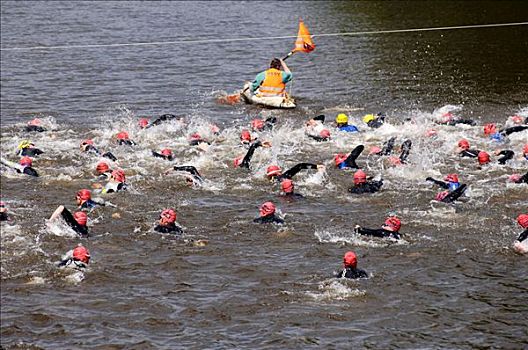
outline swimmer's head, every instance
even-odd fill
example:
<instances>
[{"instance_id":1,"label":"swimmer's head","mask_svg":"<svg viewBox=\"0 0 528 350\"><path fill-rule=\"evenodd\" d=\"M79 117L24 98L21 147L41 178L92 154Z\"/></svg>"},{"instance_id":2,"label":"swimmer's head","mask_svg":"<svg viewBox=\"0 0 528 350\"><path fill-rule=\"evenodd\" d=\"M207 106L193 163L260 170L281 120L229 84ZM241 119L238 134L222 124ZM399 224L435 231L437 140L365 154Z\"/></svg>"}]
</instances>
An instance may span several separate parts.
<instances>
[{"instance_id":1,"label":"swimmer's head","mask_svg":"<svg viewBox=\"0 0 528 350\"><path fill-rule=\"evenodd\" d=\"M401 223L400 219L395 216L389 216L385 221L384 228L390 231L397 232L399 231L401 227Z\"/></svg>"},{"instance_id":2,"label":"swimmer's head","mask_svg":"<svg viewBox=\"0 0 528 350\"><path fill-rule=\"evenodd\" d=\"M4 213L7 212L8 209L7 208L5 202L1 201L0 202L0 213Z\"/></svg>"},{"instance_id":3,"label":"swimmer's head","mask_svg":"<svg viewBox=\"0 0 528 350\"><path fill-rule=\"evenodd\" d=\"M517 218L517 222L520 226L524 228L528 228L528 214L520 214Z\"/></svg>"},{"instance_id":4,"label":"swimmer's head","mask_svg":"<svg viewBox=\"0 0 528 350\"><path fill-rule=\"evenodd\" d=\"M92 199L91 198L91 191L87 189L82 189L78 191L76 195L76 199L79 206L80 205L88 200Z\"/></svg>"},{"instance_id":5,"label":"swimmer's head","mask_svg":"<svg viewBox=\"0 0 528 350\"><path fill-rule=\"evenodd\" d=\"M426 136L429 137L436 137L437 135L437 131L434 129L428 129L426 132Z\"/></svg>"},{"instance_id":6,"label":"swimmer's head","mask_svg":"<svg viewBox=\"0 0 528 350\"><path fill-rule=\"evenodd\" d=\"M244 130L241 131L240 138L241 142L246 144L251 142L252 138L250 133L249 131L244 129Z\"/></svg>"},{"instance_id":7,"label":"swimmer's head","mask_svg":"<svg viewBox=\"0 0 528 350\"><path fill-rule=\"evenodd\" d=\"M515 115L511 117L512 122L517 125L519 125L523 123L523 121L522 117L518 115Z\"/></svg>"},{"instance_id":8,"label":"swimmer's head","mask_svg":"<svg viewBox=\"0 0 528 350\"><path fill-rule=\"evenodd\" d=\"M328 129L324 129L320 131L319 136L324 139L329 139L330 137L330 131Z\"/></svg>"},{"instance_id":9,"label":"swimmer's head","mask_svg":"<svg viewBox=\"0 0 528 350\"><path fill-rule=\"evenodd\" d=\"M338 166L345 161L348 157L346 154L336 154L334 158L335 163L336 167Z\"/></svg>"},{"instance_id":10,"label":"swimmer's head","mask_svg":"<svg viewBox=\"0 0 528 350\"><path fill-rule=\"evenodd\" d=\"M487 152L481 151L478 154L478 161L480 165L482 165L486 164L490 162L490 156Z\"/></svg>"},{"instance_id":11,"label":"swimmer's head","mask_svg":"<svg viewBox=\"0 0 528 350\"><path fill-rule=\"evenodd\" d=\"M26 167L31 167L32 165L32 159L29 157L25 156L21 158L19 162L20 165Z\"/></svg>"},{"instance_id":12,"label":"swimmer's head","mask_svg":"<svg viewBox=\"0 0 528 350\"><path fill-rule=\"evenodd\" d=\"M496 125L493 123L489 123L484 126L484 134L486 135L490 135L496 133Z\"/></svg>"},{"instance_id":13,"label":"swimmer's head","mask_svg":"<svg viewBox=\"0 0 528 350\"><path fill-rule=\"evenodd\" d=\"M27 123L29 124L27 125L34 126L40 126L41 124L41 120L39 118L35 118Z\"/></svg>"},{"instance_id":14,"label":"swimmer's head","mask_svg":"<svg viewBox=\"0 0 528 350\"><path fill-rule=\"evenodd\" d=\"M447 113L442 114L441 118L442 122L446 123L453 120L454 119L454 115L450 112L445 112Z\"/></svg>"},{"instance_id":15,"label":"swimmer's head","mask_svg":"<svg viewBox=\"0 0 528 350\"><path fill-rule=\"evenodd\" d=\"M273 215L275 213L276 209L275 205L271 202L266 202L262 204L259 209L260 217L265 217Z\"/></svg>"},{"instance_id":16,"label":"swimmer's head","mask_svg":"<svg viewBox=\"0 0 528 350\"><path fill-rule=\"evenodd\" d=\"M353 180L355 185L358 185L366 183L366 174L364 171L360 169L361 170L356 171L353 176Z\"/></svg>"},{"instance_id":17,"label":"swimmer's head","mask_svg":"<svg viewBox=\"0 0 528 350\"><path fill-rule=\"evenodd\" d=\"M285 179L281 181L281 187L282 191L286 194L290 194L294 192L294 185L292 180L288 179Z\"/></svg>"},{"instance_id":18,"label":"swimmer's head","mask_svg":"<svg viewBox=\"0 0 528 350\"><path fill-rule=\"evenodd\" d=\"M77 223L82 226L86 226L87 222L87 214L81 211L78 211L73 214L73 216L74 218Z\"/></svg>"},{"instance_id":19,"label":"swimmer's head","mask_svg":"<svg viewBox=\"0 0 528 350\"><path fill-rule=\"evenodd\" d=\"M85 139L87 140L83 140L80 144L80 149L84 151L86 151L87 147L89 146L93 146L94 143L93 140L89 139Z\"/></svg>"},{"instance_id":20,"label":"swimmer's head","mask_svg":"<svg viewBox=\"0 0 528 350\"><path fill-rule=\"evenodd\" d=\"M465 139L461 139L458 143L458 147L459 147L463 150L468 150L470 147L469 141Z\"/></svg>"},{"instance_id":21,"label":"swimmer's head","mask_svg":"<svg viewBox=\"0 0 528 350\"><path fill-rule=\"evenodd\" d=\"M166 225L173 224L176 220L177 216L175 210L173 209L166 209L162 211L160 215L160 221L159 221L161 225Z\"/></svg>"},{"instance_id":22,"label":"swimmer's head","mask_svg":"<svg viewBox=\"0 0 528 350\"><path fill-rule=\"evenodd\" d=\"M265 123L263 120L259 119L253 119L251 122L251 126L253 131L259 131L263 129L265 125Z\"/></svg>"},{"instance_id":23,"label":"swimmer's head","mask_svg":"<svg viewBox=\"0 0 528 350\"><path fill-rule=\"evenodd\" d=\"M80 245L73 250L73 259L79 261L84 262L82 263L88 264L91 256L89 252L84 246Z\"/></svg>"},{"instance_id":24,"label":"swimmer's head","mask_svg":"<svg viewBox=\"0 0 528 350\"><path fill-rule=\"evenodd\" d=\"M355 253L351 251L347 251L349 252L346 252L343 258L344 267L347 268L354 268L354 270L357 266L357 258Z\"/></svg>"},{"instance_id":25,"label":"swimmer's head","mask_svg":"<svg viewBox=\"0 0 528 350\"><path fill-rule=\"evenodd\" d=\"M523 152L524 156L528 155L528 143L526 144L525 144L523 148Z\"/></svg>"},{"instance_id":26,"label":"swimmer's head","mask_svg":"<svg viewBox=\"0 0 528 350\"><path fill-rule=\"evenodd\" d=\"M139 118L138 124L142 129L147 127L149 124L149 119L145 118L141 118L140 120Z\"/></svg>"},{"instance_id":27,"label":"swimmer's head","mask_svg":"<svg viewBox=\"0 0 528 350\"><path fill-rule=\"evenodd\" d=\"M161 150L160 154L167 158L173 157L172 156L173 154L171 149L166 148L162 150Z\"/></svg>"},{"instance_id":28,"label":"swimmer's head","mask_svg":"<svg viewBox=\"0 0 528 350\"><path fill-rule=\"evenodd\" d=\"M517 183L521 181L522 176L519 174L513 174L509 176L508 179L510 182Z\"/></svg>"},{"instance_id":29,"label":"swimmer's head","mask_svg":"<svg viewBox=\"0 0 528 350\"><path fill-rule=\"evenodd\" d=\"M281 168L275 165L270 165L269 167L268 165L266 172L266 176L270 179L281 175Z\"/></svg>"},{"instance_id":30,"label":"swimmer's head","mask_svg":"<svg viewBox=\"0 0 528 350\"><path fill-rule=\"evenodd\" d=\"M104 174L104 173L109 171L110 170L109 166L106 162L102 161L98 163L96 167L96 171L98 175Z\"/></svg>"},{"instance_id":31,"label":"swimmer's head","mask_svg":"<svg viewBox=\"0 0 528 350\"><path fill-rule=\"evenodd\" d=\"M453 182L457 183L459 182L458 175L456 174L449 174L445 176L444 180L448 182Z\"/></svg>"},{"instance_id":32,"label":"swimmer's head","mask_svg":"<svg viewBox=\"0 0 528 350\"><path fill-rule=\"evenodd\" d=\"M125 131L123 131L116 134L117 141L118 140L129 140L129 134Z\"/></svg>"},{"instance_id":33,"label":"swimmer's head","mask_svg":"<svg viewBox=\"0 0 528 350\"><path fill-rule=\"evenodd\" d=\"M123 170L119 169L115 169L111 174L111 179L115 181L120 183L124 183L126 180L125 174Z\"/></svg>"}]
</instances>

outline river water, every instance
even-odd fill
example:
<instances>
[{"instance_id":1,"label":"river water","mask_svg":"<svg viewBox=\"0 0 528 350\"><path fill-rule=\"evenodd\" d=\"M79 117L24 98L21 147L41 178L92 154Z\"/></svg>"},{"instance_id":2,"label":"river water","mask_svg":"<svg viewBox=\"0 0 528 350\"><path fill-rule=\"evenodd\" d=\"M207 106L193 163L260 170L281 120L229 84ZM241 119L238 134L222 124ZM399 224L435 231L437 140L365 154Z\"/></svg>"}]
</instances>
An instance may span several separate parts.
<instances>
[{"instance_id":1,"label":"river water","mask_svg":"<svg viewBox=\"0 0 528 350\"><path fill-rule=\"evenodd\" d=\"M380 349L519 349L528 347L527 259L510 248L520 229L514 218L528 209L528 185L507 183L507 176L528 170L520 151L528 139L528 131L512 134L504 144L492 143L483 136L482 125L491 121L503 126L514 113L528 118L528 26L347 36L320 36L316 34L517 22L528 20L528 5L524 2L447 1L429 2L151 2L1 1L1 157L17 162L16 147L21 140L29 138L46 153L33 160L42 177L30 178L2 168L1 191L13 221L1 225L1 346L7 349L242 349L357 348ZM266 110L256 106L218 104L214 96L233 92L266 67L271 57L285 55L293 46L294 38L268 40L33 50L5 50L11 48L161 42L185 40L296 36L299 16L315 36L315 52L295 55L287 61L295 76L290 88L299 106L293 111ZM118 208L100 208L89 215L90 238L71 237L64 226L46 221L58 204L75 209L75 191L94 185L93 170L100 158L79 152L78 144L91 137L99 148L112 151L127 174L129 191L104 197ZM347 152L360 143L367 149L357 162L372 176L382 176L385 184L378 194L359 196L347 194L353 172L335 169L333 155ZM232 168L233 159L247 151L238 141L239 132L256 116L279 118L273 131L259 134L274 147L257 149L249 171ZM326 165L326 175L306 170L295 177L296 190L306 198L289 202L278 196L279 187L264 179L265 168L274 162L284 168L306 161ZM362 134L341 134L331 127L332 141L318 144L304 135L305 120L322 113L331 121L342 111L362 130ZM462 136L469 139L473 147L489 151L512 148L517 154L505 167L495 163L480 169L475 160L458 158L454 146ZM469 188L461 203L442 206L431 201L438 189L424 180L428 175L437 178L455 171ZM397 167L366 154L370 146L379 145L392 136L414 141L408 165ZM82 283L55 266L61 255L81 241L90 250L93 259ZM404 239L399 243L354 236L354 224L378 228L390 213L402 218ZM347 250L354 250L370 279L344 282L332 278ZM152 232L161 209L174 206L186 233L180 239ZM273 200L287 221L283 227L252 224L261 202ZM178 173L164 174L174 164L194 164L206 179L202 187L190 188ZM188 146L187 137L194 132L209 133L209 122L222 130L207 152ZM186 119L143 130L136 125L140 115L154 117L170 112ZM479 125L440 126L432 120L448 110ZM386 111L388 123L379 129L370 129L361 121L364 114ZM110 137L125 129L138 144L132 148L115 146ZM22 129L35 116L42 119L49 132L30 135ZM172 163L152 157L150 151L170 147L177 156ZM423 135L432 126L439 132L434 140Z\"/></svg>"}]
</instances>

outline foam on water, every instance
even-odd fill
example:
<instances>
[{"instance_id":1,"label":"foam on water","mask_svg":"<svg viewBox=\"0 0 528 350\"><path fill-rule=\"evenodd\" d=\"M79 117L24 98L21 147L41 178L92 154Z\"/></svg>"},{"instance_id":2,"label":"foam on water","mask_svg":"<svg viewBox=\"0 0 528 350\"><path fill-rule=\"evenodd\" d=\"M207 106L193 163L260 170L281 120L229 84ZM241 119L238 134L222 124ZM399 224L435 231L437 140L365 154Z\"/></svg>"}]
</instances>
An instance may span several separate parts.
<instances>
[{"instance_id":1,"label":"foam on water","mask_svg":"<svg viewBox=\"0 0 528 350\"><path fill-rule=\"evenodd\" d=\"M324 281L318 284L318 292L310 292L312 291L304 292L306 296L318 302L321 302L337 300L344 300L359 297L365 296L367 292L363 290L357 288L353 288L347 285L348 283L343 280L330 280L328 281Z\"/></svg>"}]
</instances>

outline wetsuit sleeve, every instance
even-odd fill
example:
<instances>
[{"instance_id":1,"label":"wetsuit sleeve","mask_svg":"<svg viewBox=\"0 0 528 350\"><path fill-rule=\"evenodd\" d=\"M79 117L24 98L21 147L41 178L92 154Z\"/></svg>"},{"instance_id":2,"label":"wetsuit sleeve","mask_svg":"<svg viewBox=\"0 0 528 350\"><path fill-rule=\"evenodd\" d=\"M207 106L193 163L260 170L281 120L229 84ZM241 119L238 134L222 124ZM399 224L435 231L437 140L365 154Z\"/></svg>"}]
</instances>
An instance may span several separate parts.
<instances>
[{"instance_id":1,"label":"wetsuit sleeve","mask_svg":"<svg viewBox=\"0 0 528 350\"><path fill-rule=\"evenodd\" d=\"M359 168L355 161L363 151L364 150L364 146L362 145L357 145L359 146L355 147L346 159L345 161L345 165L350 168L354 168L359 169Z\"/></svg>"},{"instance_id":2,"label":"wetsuit sleeve","mask_svg":"<svg viewBox=\"0 0 528 350\"><path fill-rule=\"evenodd\" d=\"M455 190L450 192L447 196L442 199L442 202L447 203L451 203L458 199L464 192L465 191L467 186L466 184L462 184Z\"/></svg>"},{"instance_id":3,"label":"wetsuit sleeve","mask_svg":"<svg viewBox=\"0 0 528 350\"><path fill-rule=\"evenodd\" d=\"M524 182L524 183L528 183L528 171L527 173L523 175L520 179L519 183Z\"/></svg>"},{"instance_id":4,"label":"wetsuit sleeve","mask_svg":"<svg viewBox=\"0 0 528 350\"><path fill-rule=\"evenodd\" d=\"M497 160L500 165L501 163L503 166L506 162L514 157L514 152L510 150L503 150L497 155L502 155L502 157Z\"/></svg>"},{"instance_id":5,"label":"wetsuit sleeve","mask_svg":"<svg viewBox=\"0 0 528 350\"><path fill-rule=\"evenodd\" d=\"M312 163L299 163L282 174L281 178L284 179L292 179L296 174L302 170L307 169L317 169L317 165Z\"/></svg>"},{"instance_id":6,"label":"wetsuit sleeve","mask_svg":"<svg viewBox=\"0 0 528 350\"><path fill-rule=\"evenodd\" d=\"M408 156L410 152L410 150L412 146L412 142L411 140L407 140L403 142L402 146L402 150L399 158L401 162L401 163L405 163Z\"/></svg>"},{"instance_id":7,"label":"wetsuit sleeve","mask_svg":"<svg viewBox=\"0 0 528 350\"><path fill-rule=\"evenodd\" d=\"M393 137L391 138L383 144L383 147L381 153L380 151L380 155L389 155L392 151L394 147L394 143L396 139L396 137Z\"/></svg>"},{"instance_id":8,"label":"wetsuit sleeve","mask_svg":"<svg viewBox=\"0 0 528 350\"><path fill-rule=\"evenodd\" d=\"M202 177L194 166L174 166L173 169L177 171L185 171L190 173L193 177L199 181L203 181Z\"/></svg>"},{"instance_id":9,"label":"wetsuit sleeve","mask_svg":"<svg viewBox=\"0 0 528 350\"><path fill-rule=\"evenodd\" d=\"M251 145L243 159L241 164L240 167L247 168L249 169L250 162L256 148L260 147L263 144L258 140L251 144Z\"/></svg>"},{"instance_id":10,"label":"wetsuit sleeve","mask_svg":"<svg viewBox=\"0 0 528 350\"><path fill-rule=\"evenodd\" d=\"M520 125L522 126L516 126L503 129L499 130L499 133L506 136L512 133L519 132L528 129L528 126Z\"/></svg>"},{"instance_id":11,"label":"wetsuit sleeve","mask_svg":"<svg viewBox=\"0 0 528 350\"><path fill-rule=\"evenodd\" d=\"M282 81L283 83L287 83L291 81L293 76L291 72L289 73L282 71Z\"/></svg>"},{"instance_id":12,"label":"wetsuit sleeve","mask_svg":"<svg viewBox=\"0 0 528 350\"><path fill-rule=\"evenodd\" d=\"M396 238L395 236L399 234L396 232L386 230L381 228L382 229L372 229L360 227L356 229L356 232L362 235L371 236L382 238L392 237Z\"/></svg>"},{"instance_id":13,"label":"wetsuit sleeve","mask_svg":"<svg viewBox=\"0 0 528 350\"><path fill-rule=\"evenodd\" d=\"M102 155L102 156L107 158L115 162L116 160L117 162L117 158L110 152L107 152Z\"/></svg>"},{"instance_id":14,"label":"wetsuit sleeve","mask_svg":"<svg viewBox=\"0 0 528 350\"><path fill-rule=\"evenodd\" d=\"M480 150L473 150L469 149L467 150L463 150L460 154L461 157L467 157L474 158L478 157L478 153L480 153Z\"/></svg>"},{"instance_id":15,"label":"wetsuit sleeve","mask_svg":"<svg viewBox=\"0 0 528 350\"><path fill-rule=\"evenodd\" d=\"M74 231L80 235L86 235L88 234L87 227L79 225L71 213L67 208L64 208L61 213L61 215L64 220Z\"/></svg>"},{"instance_id":16,"label":"wetsuit sleeve","mask_svg":"<svg viewBox=\"0 0 528 350\"><path fill-rule=\"evenodd\" d=\"M251 92L255 92L260 86L264 80L265 78L265 71L260 73L255 77L255 79L252 83L251 88Z\"/></svg>"},{"instance_id":17,"label":"wetsuit sleeve","mask_svg":"<svg viewBox=\"0 0 528 350\"><path fill-rule=\"evenodd\" d=\"M437 180L431 177L427 177L426 180L427 181L433 182L433 183L445 189L449 189L449 184L443 181Z\"/></svg>"},{"instance_id":18,"label":"wetsuit sleeve","mask_svg":"<svg viewBox=\"0 0 528 350\"><path fill-rule=\"evenodd\" d=\"M23 173L31 176L38 177L39 175L35 169L31 167L28 166L23 169Z\"/></svg>"},{"instance_id":19,"label":"wetsuit sleeve","mask_svg":"<svg viewBox=\"0 0 528 350\"><path fill-rule=\"evenodd\" d=\"M517 239L517 241L521 242L525 240L527 237L528 239L528 229L525 229L519 236Z\"/></svg>"},{"instance_id":20,"label":"wetsuit sleeve","mask_svg":"<svg viewBox=\"0 0 528 350\"><path fill-rule=\"evenodd\" d=\"M102 154L100 152L95 146L91 145L87 145L85 151L87 152L91 151L97 154L98 155Z\"/></svg>"},{"instance_id":21,"label":"wetsuit sleeve","mask_svg":"<svg viewBox=\"0 0 528 350\"><path fill-rule=\"evenodd\" d=\"M165 156L161 155L161 154L154 151L152 151L152 155L155 157L161 158L165 158Z\"/></svg>"},{"instance_id":22,"label":"wetsuit sleeve","mask_svg":"<svg viewBox=\"0 0 528 350\"><path fill-rule=\"evenodd\" d=\"M146 126L146 128L152 127L153 126L158 125L165 121L171 120L177 118L175 115L171 114L164 114L153 121L153 122Z\"/></svg>"}]
</instances>

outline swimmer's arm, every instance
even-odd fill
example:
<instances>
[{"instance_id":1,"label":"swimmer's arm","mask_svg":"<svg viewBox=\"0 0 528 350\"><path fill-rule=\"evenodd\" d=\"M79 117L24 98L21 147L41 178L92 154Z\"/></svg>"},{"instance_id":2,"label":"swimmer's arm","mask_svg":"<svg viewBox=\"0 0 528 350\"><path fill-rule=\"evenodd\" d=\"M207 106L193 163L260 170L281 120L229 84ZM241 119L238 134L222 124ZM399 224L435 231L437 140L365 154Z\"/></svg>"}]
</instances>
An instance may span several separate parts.
<instances>
[{"instance_id":1,"label":"swimmer's arm","mask_svg":"<svg viewBox=\"0 0 528 350\"><path fill-rule=\"evenodd\" d=\"M437 180L431 177L427 177L426 180L427 181L433 182L435 184L445 189L449 189L449 184L443 181Z\"/></svg>"},{"instance_id":2,"label":"swimmer's arm","mask_svg":"<svg viewBox=\"0 0 528 350\"><path fill-rule=\"evenodd\" d=\"M317 169L317 164L309 163L298 163L283 174L282 173L282 178L290 179L302 170L307 169Z\"/></svg>"},{"instance_id":3,"label":"swimmer's arm","mask_svg":"<svg viewBox=\"0 0 528 350\"><path fill-rule=\"evenodd\" d=\"M517 239L517 241L521 242L525 240L527 237L528 239L528 229L525 229L519 236Z\"/></svg>"}]
</instances>

